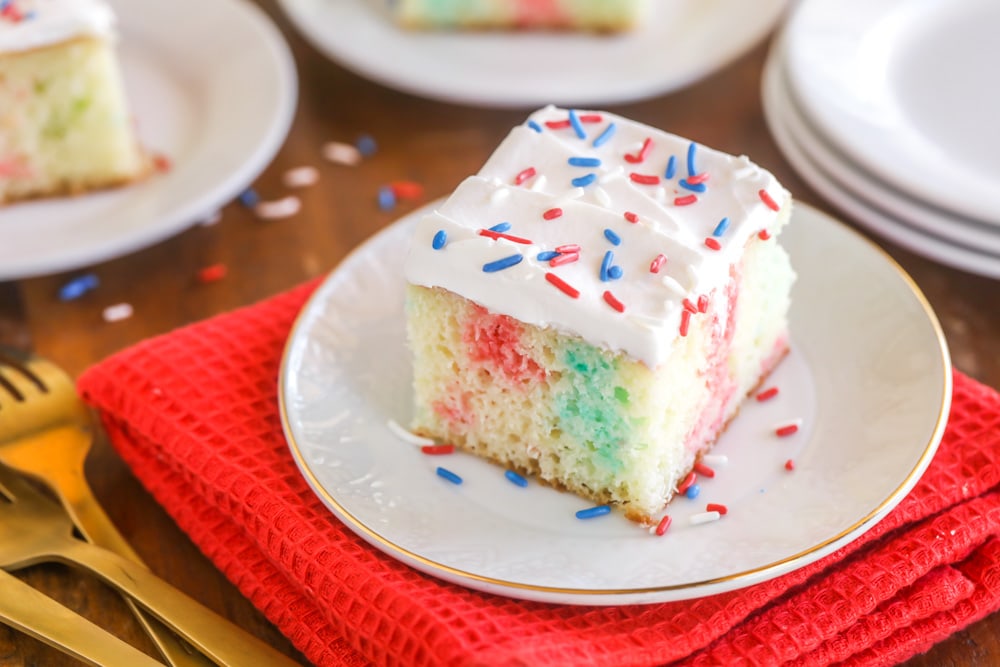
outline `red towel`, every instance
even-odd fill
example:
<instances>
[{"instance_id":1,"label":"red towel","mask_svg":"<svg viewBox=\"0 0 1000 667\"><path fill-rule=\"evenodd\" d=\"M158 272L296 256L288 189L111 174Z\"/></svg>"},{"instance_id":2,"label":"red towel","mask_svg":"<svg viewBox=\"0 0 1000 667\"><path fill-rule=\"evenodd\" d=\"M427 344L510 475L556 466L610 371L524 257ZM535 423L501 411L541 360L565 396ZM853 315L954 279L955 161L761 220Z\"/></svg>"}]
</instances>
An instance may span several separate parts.
<instances>
[{"instance_id":1,"label":"red towel","mask_svg":"<svg viewBox=\"0 0 1000 667\"><path fill-rule=\"evenodd\" d=\"M951 419L939 451L921 481L887 518L855 542L805 568L743 590L684 602L612 607L581 607L518 601L472 591L425 576L369 547L329 513L300 476L283 439L276 398L280 355L294 317L317 283L313 282L262 302L144 342L91 367L79 380L80 391L100 412L114 446L146 487L217 566L312 661L320 665L590 665L829 664L886 665L900 662L1000 607L1000 395L956 371Z\"/></svg>"}]
</instances>

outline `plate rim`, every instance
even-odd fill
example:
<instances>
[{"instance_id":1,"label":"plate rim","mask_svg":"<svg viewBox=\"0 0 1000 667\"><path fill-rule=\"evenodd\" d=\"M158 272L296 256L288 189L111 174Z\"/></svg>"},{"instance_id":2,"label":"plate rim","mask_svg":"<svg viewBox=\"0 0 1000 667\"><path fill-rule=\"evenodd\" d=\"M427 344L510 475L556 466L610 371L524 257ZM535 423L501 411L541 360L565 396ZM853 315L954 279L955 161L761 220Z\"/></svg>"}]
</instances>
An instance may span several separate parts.
<instances>
[{"instance_id":1,"label":"plate rim","mask_svg":"<svg viewBox=\"0 0 1000 667\"><path fill-rule=\"evenodd\" d=\"M940 322L926 297L912 278L887 252L867 238L830 215L806 204L796 203L796 210L803 209L836 225L875 251L896 272L920 306L935 335L943 373L941 381L941 400L935 425L914 466L896 488L891 491L881 503L842 531L809 548L761 566L719 577L676 584L622 588L579 588L522 583L466 571L434 560L395 544L368 526L345 507L322 485L306 461L292 429L286 393L292 356L304 322L313 307L323 299L341 267L365 251L367 246L437 202L433 202L420 209L410 213L372 235L344 257L325 277L301 307L287 336L277 378L279 415L286 443L299 471L313 492L337 520L343 523L354 533L385 554L429 575L468 588L520 599L582 605L644 604L689 599L743 588L795 570L825 556L857 538L891 511L916 484L934 456L947 424L952 394L952 380L950 354Z\"/></svg>"},{"instance_id":2,"label":"plate rim","mask_svg":"<svg viewBox=\"0 0 1000 667\"><path fill-rule=\"evenodd\" d=\"M132 231L115 239L105 239L100 243L32 257L10 258L0 268L0 280L18 280L76 270L107 261L153 246L197 224L199 220L222 208L260 175L281 148L293 123L298 103L298 76L293 54L281 31L262 8L255 4L233 0L210 0L226 10L227 15L239 14L249 28L264 38L260 47L269 54L280 89L275 98L274 111L263 124L265 128L254 141L245 141L245 155L236 169L220 175L213 183L186 201L157 206L157 215ZM114 189L92 193L138 197L142 196L129 189L140 189L146 184L139 182ZM71 197L19 202L26 205L39 204L73 205ZM129 40L130 26L119 20L119 59L123 52L120 42ZM143 51L141 40L133 40L131 48ZM182 162L171 165L171 171L184 170ZM1 218L5 207L0 207Z\"/></svg>"},{"instance_id":3,"label":"plate rim","mask_svg":"<svg viewBox=\"0 0 1000 667\"><path fill-rule=\"evenodd\" d=\"M595 93L593 89L571 96L541 96L510 88L482 88L477 91L445 81L417 83L395 74L391 67L373 65L370 58L359 55L326 34L329 28L324 21L310 20L311 10L316 0L278 0L279 5L294 27L317 51L348 69L380 85L420 97L451 103L493 108L525 109L551 103L567 106L604 105L636 102L683 88L723 68L760 43L774 28L789 6L791 0L764 0L755 4L749 15L763 17L749 30L744 30L739 37L724 45L716 44L718 58L698 61L704 65L691 68L683 74L627 86L618 77L615 92L608 94ZM357 5L364 0L344 0ZM711 14L723 13L723 9L717 8ZM736 7L743 7L745 3L737 2ZM660 2L651 0L651 5ZM727 0L712 0L717 3Z\"/></svg>"}]
</instances>

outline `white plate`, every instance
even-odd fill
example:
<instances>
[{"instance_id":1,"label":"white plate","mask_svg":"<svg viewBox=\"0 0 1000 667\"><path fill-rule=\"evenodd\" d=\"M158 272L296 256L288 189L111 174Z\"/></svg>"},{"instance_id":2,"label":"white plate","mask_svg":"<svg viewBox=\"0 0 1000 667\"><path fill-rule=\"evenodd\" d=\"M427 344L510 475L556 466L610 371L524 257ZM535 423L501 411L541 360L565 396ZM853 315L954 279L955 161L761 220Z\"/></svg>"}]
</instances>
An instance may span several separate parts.
<instances>
[{"instance_id":1,"label":"white plate","mask_svg":"<svg viewBox=\"0 0 1000 667\"><path fill-rule=\"evenodd\" d=\"M588 502L534 483L523 489L508 482L499 467L465 454L431 457L391 434L388 419L406 424L411 413L410 362L404 341L402 260L417 211L363 244L328 277L304 308L290 336L278 381L282 418L292 454L314 492L347 526L375 547L425 573L478 590L525 599L578 604L648 603L707 595L743 587L798 568L855 539L884 516L913 487L937 448L951 400L950 363L941 330L927 302L908 278L885 254L842 225L808 206L798 206L783 238L799 274L791 316L793 351L767 383L780 386L779 397L764 403L749 401L715 448L730 458L714 479L704 480L698 500L677 499L667 508L675 523L659 538L615 513L587 522L573 517ZM715 523L693 526L686 519L709 502L726 503L730 513ZM802 416L805 428L790 438L778 439L772 432L777 423ZM434 474L440 464L464 477L463 485L452 485ZM792 473L782 466L790 458L796 462Z\"/></svg>"},{"instance_id":2,"label":"white plate","mask_svg":"<svg viewBox=\"0 0 1000 667\"><path fill-rule=\"evenodd\" d=\"M807 182L821 195L850 217L874 232L920 255L961 270L993 278L1000 278L1000 256L954 243L943 237L924 231L897 217L883 207L885 196L869 200L861 197L831 173L830 163L820 161L807 150L793 130L795 121L790 101L782 85L779 57L773 54L763 74L762 95L766 121L776 142L786 159Z\"/></svg>"},{"instance_id":3,"label":"white plate","mask_svg":"<svg viewBox=\"0 0 1000 667\"><path fill-rule=\"evenodd\" d=\"M887 182L947 209L1000 226L1000 132L994 131L1000 103L1000 88L996 84L996 65L1000 60L1000 41L995 37L1000 20L1000 3L992 0L813 0L800 4L787 25L787 59L792 89L820 130L858 162Z\"/></svg>"},{"instance_id":4,"label":"white plate","mask_svg":"<svg viewBox=\"0 0 1000 667\"><path fill-rule=\"evenodd\" d=\"M940 209L932 204L918 201L881 180L833 146L812 126L800 106L785 77L784 63L780 43L776 42L768 63L767 85L772 87L768 94L777 110L777 116L798 145L835 180L858 198L876 205L891 215L930 235L942 238L948 242L1000 257L1000 226L996 226Z\"/></svg>"},{"instance_id":5,"label":"white plate","mask_svg":"<svg viewBox=\"0 0 1000 667\"><path fill-rule=\"evenodd\" d=\"M140 2L133 0L110 0L119 18L120 52L126 86L142 143L171 160L172 168L133 185L83 196L26 202L0 208L0 281L73 269L113 258L156 243L200 221L230 201L251 183L280 149L292 120L297 98L297 79L291 54L279 31L260 9L242 0L173 0L169 2Z\"/></svg>"},{"instance_id":6,"label":"white plate","mask_svg":"<svg viewBox=\"0 0 1000 667\"><path fill-rule=\"evenodd\" d=\"M292 22L320 51L363 76L398 90L445 101L496 107L524 107L550 104L576 106L618 103L654 96L687 85L732 61L763 37L781 15L789 0L652 0L649 20L634 32L613 36L604 35L467 32L411 32L400 29L369 0L279 0Z\"/></svg>"}]
</instances>

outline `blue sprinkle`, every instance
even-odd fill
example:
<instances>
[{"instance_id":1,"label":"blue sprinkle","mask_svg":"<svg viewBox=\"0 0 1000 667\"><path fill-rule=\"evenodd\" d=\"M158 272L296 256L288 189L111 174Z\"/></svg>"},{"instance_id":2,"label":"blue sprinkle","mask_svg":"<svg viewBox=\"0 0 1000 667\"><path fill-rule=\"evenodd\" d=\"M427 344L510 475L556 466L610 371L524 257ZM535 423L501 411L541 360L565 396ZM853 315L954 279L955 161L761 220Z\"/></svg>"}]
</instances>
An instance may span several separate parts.
<instances>
[{"instance_id":1,"label":"blue sprinkle","mask_svg":"<svg viewBox=\"0 0 1000 667\"><path fill-rule=\"evenodd\" d=\"M614 122L611 122L599 136L594 140L592 145L595 147L599 147L608 141L614 134L616 130L616 126Z\"/></svg>"},{"instance_id":2,"label":"blue sprinkle","mask_svg":"<svg viewBox=\"0 0 1000 667\"><path fill-rule=\"evenodd\" d=\"M484 264L482 270L489 273L496 272L506 269L520 263L523 259L523 255L519 254L515 254Z\"/></svg>"},{"instance_id":3,"label":"blue sprinkle","mask_svg":"<svg viewBox=\"0 0 1000 667\"><path fill-rule=\"evenodd\" d=\"M439 230L433 238L432 243L432 249L439 250L444 247L447 242L447 232L444 230Z\"/></svg>"},{"instance_id":4,"label":"blue sprinkle","mask_svg":"<svg viewBox=\"0 0 1000 667\"><path fill-rule=\"evenodd\" d=\"M621 237L609 228L604 230L604 235L606 239L614 245L617 246L621 244Z\"/></svg>"},{"instance_id":5,"label":"blue sprinkle","mask_svg":"<svg viewBox=\"0 0 1000 667\"><path fill-rule=\"evenodd\" d=\"M695 158L697 143L691 142L688 149L687 156L687 165L688 175L692 176L697 174L695 163Z\"/></svg>"},{"instance_id":6,"label":"blue sprinkle","mask_svg":"<svg viewBox=\"0 0 1000 667\"><path fill-rule=\"evenodd\" d=\"M463 481L461 477L453 472L443 467L437 467L436 471L437 475L459 486Z\"/></svg>"},{"instance_id":7,"label":"blue sprinkle","mask_svg":"<svg viewBox=\"0 0 1000 667\"><path fill-rule=\"evenodd\" d=\"M396 204L396 198L395 193L390 186L384 186L379 189L377 199L379 208L385 212L394 208Z\"/></svg>"},{"instance_id":8,"label":"blue sprinkle","mask_svg":"<svg viewBox=\"0 0 1000 667\"><path fill-rule=\"evenodd\" d=\"M569 157L568 162L569 166L586 167L597 167L601 166L602 161L598 158L586 157Z\"/></svg>"},{"instance_id":9,"label":"blue sprinkle","mask_svg":"<svg viewBox=\"0 0 1000 667\"><path fill-rule=\"evenodd\" d=\"M693 499L697 498L700 493L700 485L696 484L692 484L685 492L685 494L689 499Z\"/></svg>"},{"instance_id":10,"label":"blue sprinkle","mask_svg":"<svg viewBox=\"0 0 1000 667\"><path fill-rule=\"evenodd\" d=\"M560 253L553 251L543 251L537 254L537 260L542 261L549 261L560 255Z\"/></svg>"},{"instance_id":11,"label":"blue sprinkle","mask_svg":"<svg viewBox=\"0 0 1000 667\"><path fill-rule=\"evenodd\" d=\"M608 268L607 274L610 279L615 280L620 279L623 275L623 269L618 265L613 265Z\"/></svg>"},{"instance_id":12,"label":"blue sprinkle","mask_svg":"<svg viewBox=\"0 0 1000 667\"><path fill-rule=\"evenodd\" d=\"M507 222L501 222L489 228L489 232L490 231L501 233L508 231L511 227L511 223Z\"/></svg>"},{"instance_id":13,"label":"blue sprinkle","mask_svg":"<svg viewBox=\"0 0 1000 667\"><path fill-rule=\"evenodd\" d=\"M668 161L665 173L665 178L669 180L675 176L676 172L676 156L671 155L668 160Z\"/></svg>"},{"instance_id":14,"label":"blue sprinkle","mask_svg":"<svg viewBox=\"0 0 1000 667\"><path fill-rule=\"evenodd\" d=\"M589 519L609 514L611 510L610 506L605 504L577 511L575 514L576 518L581 519Z\"/></svg>"},{"instance_id":15,"label":"blue sprinkle","mask_svg":"<svg viewBox=\"0 0 1000 667\"><path fill-rule=\"evenodd\" d=\"M36 14L35 10L30 10L28 11L22 15L22 20L31 20L35 19L37 15Z\"/></svg>"},{"instance_id":16,"label":"blue sprinkle","mask_svg":"<svg viewBox=\"0 0 1000 667\"><path fill-rule=\"evenodd\" d=\"M95 274L89 273L80 276L71 280L61 287L59 291L59 300L66 301L74 300L81 297L86 293L96 288L99 284L99 280Z\"/></svg>"},{"instance_id":17,"label":"blue sprinkle","mask_svg":"<svg viewBox=\"0 0 1000 667\"><path fill-rule=\"evenodd\" d=\"M730 224L730 219L724 216L718 224L713 232L713 236L720 237L725 233L728 228Z\"/></svg>"},{"instance_id":18,"label":"blue sprinkle","mask_svg":"<svg viewBox=\"0 0 1000 667\"><path fill-rule=\"evenodd\" d=\"M260 200L258 193L251 187L249 187L238 196L238 200L244 207L252 208L258 204Z\"/></svg>"},{"instance_id":19,"label":"blue sprinkle","mask_svg":"<svg viewBox=\"0 0 1000 667\"><path fill-rule=\"evenodd\" d=\"M693 184L684 179L681 179L678 184L682 187L688 190L699 193L703 193L707 190L707 186L703 183L697 183Z\"/></svg>"},{"instance_id":20,"label":"blue sprinkle","mask_svg":"<svg viewBox=\"0 0 1000 667\"><path fill-rule=\"evenodd\" d=\"M605 253L600 270L600 280L603 282L607 282L610 278L609 273L609 269L612 265L613 259L613 252L609 250Z\"/></svg>"},{"instance_id":21,"label":"blue sprinkle","mask_svg":"<svg viewBox=\"0 0 1000 667\"><path fill-rule=\"evenodd\" d=\"M356 139L355 146L363 157L368 157L375 154L378 148L375 140L371 135L363 134Z\"/></svg>"},{"instance_id":22,"label":"blue sprinkle","mask_svg":"<svg viewBox=\"0 0 1000 667\"><path fill-rule=\"evenodd\" d=\"M587 135L575 111L571 109L568 113L570 122L573 129L579 139L586 139Z\"/></svg>"},{"instance_id":23,"label":"blue sprinkle","mask_svg":"<svg viewBox=\"0 0 1000 667\"><path fill-rule=\"evenodd\" d=\"M516 472L512 470L505 470L505 477L510 481L518 486L523 487L527 487L528 483L528 480Z\"/></svg>"},{"instance_id":24,"label":"blue sprinkle","mask_svg":"<svg viewBox=\"0 0 1000 667\"><path fill-rule=\"evenodd\" d=\"M538 133L542 133L543 132L542 128L536 121L532 120L528 120L527 124L529 128L533 130Z\"/></svg>"},{"instance_id":25,"label":"blue sprinkle","mask_svg":"<svg viewBox=\"0 0 1000 667\"><path fill-rule=\"evenodd\" d=\"M597 179L597 175L594 173L590 173L590 174L572 179L571 184L575 187L584 187L593 183Z\"/></svg>"}]
</instances>

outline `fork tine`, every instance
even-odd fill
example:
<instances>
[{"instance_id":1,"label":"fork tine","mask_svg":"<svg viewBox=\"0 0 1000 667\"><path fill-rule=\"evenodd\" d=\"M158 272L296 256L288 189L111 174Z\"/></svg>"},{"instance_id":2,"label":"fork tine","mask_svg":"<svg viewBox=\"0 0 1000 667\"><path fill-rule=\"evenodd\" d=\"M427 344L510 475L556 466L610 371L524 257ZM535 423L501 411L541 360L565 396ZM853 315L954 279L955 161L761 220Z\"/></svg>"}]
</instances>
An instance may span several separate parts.
<instances>
[{"instance_id":1,"label":"fork tine","mask_svg":"<svg viewBox=\"0 0 1000 667\"><path fill-rule=\"evenodd\" d=\"M9 394L17 401L23 401L40 393L48 393L48 389L43 381L26 366L4 355L0 355L0 387Z\"/></svg>"}]
</instances>

